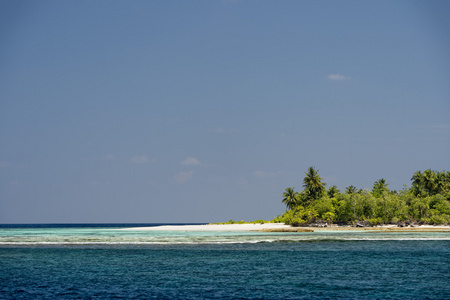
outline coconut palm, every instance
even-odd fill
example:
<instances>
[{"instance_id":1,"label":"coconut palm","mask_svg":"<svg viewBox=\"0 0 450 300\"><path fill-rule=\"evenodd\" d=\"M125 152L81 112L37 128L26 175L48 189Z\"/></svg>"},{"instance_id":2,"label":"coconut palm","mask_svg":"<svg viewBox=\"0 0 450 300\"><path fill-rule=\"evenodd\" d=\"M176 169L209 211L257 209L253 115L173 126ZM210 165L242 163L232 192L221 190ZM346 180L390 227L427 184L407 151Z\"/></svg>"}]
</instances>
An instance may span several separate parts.
<instances>
[{"instance_id":1,"label":"coconut palm","mask_svg":"<svg viewBox=\"0 0 450 300\"><path fill-rule=\"evenodd\" d=\"M298 205L298 192L295 192L293 188L288 187L288 188L285 189L285 192L283 192L283 197L285 198L281 201L286 205L287 210L290 210L294 208Z\"/></svg>"},{"instance_id":2,"label":"coconut palm","mask_svg":"<svg viewBox=\"0 0 450 300\"><path fill-rule=\"evenodd\" d=\"M441 194L443 194L447 193L450 189L450 172L441 171L443 172L437 172L437 192Z\"/></svg>"},{"instance_id":3,"label":"coconut palm","mask_svg":"<svg viewBox=\"0 0 450 300\"><path fill-rule=\"evenodd\" d=\"M414 185L420 187L422 184L422 175L421 171L416 171L413 175L411 179L412 181L412 185Z\"/></svg>"},{"instance_id":4,"label":"coconut palm","mask_svg":"<svg viewBox=\"0 0 450 300\"><path fill-rule=\"evenodd\" d=\"M420 171L416 171L411 179L412 181L412 186L415 194L424 196L428 195L430 196L438 194L445 194L450 188L450 172L440 172L429 169L421 173Z\"/></svg>"},{"instance_id":5,"label":"coconut palm","mask_svg":"<svg viewBox=\"0 0 450 300\"><path fill-rule=\"evenodd\" d=\"M348 194L352 194L356 193L357 189L355 186L351 185L347 187L346 186L345 193Z\"/></svg>"},{"instance_id":6,"label":"coconut palm","mask_svg":"<svg viewBox=\"0 0 450 300\"><path fill-rule=\"evenodd\" d=\"M339 193L340 192L336 185L332 185L334 186L330 186L327 192L327 195L331 198L336 197Z\"/></svg>"},{"instance_id":7,"label":"coconut palm","mask_svg":"<svg viewBox=\"0 0 450 300\"><path fill-rule=\"evenodd\" d=\"M382 179L377 180L374 184L372 191L376 198L377 197L378 197L388 192L389 192L389 190L387 186L389 185L384 178L380 178Z\"/></svg>"},{"instance_id":8,"label":"coconut palm","mask_svg":"<svg viewBox=\"0 0 450 300\"><path fill-rule=\"evenodd\" d=\"M313 199L317 199L322 196L325 192L326 191L325 187L325 183L321 182L323 180L318 173L319 170L314 170L316 169L312 166L308 168L307 172L305 172L305 177L303 180L303 186L309 193Z\"/></svg>"},{"instance_id":9,"label":"coconut palm","mask_svg":"<svg viewBox=\"0 0 450 300\"><path fill-rule=\"evenodd\" d=\"M412 183L412 190L414 194L415 195L417 196L422 194L425 193L423 179L423 175L421 171L419 170L414 173L411 179Z\"/></svg>"},{"instance_id":10,"label":"coconut palm","mask_svg":"<svg viewBox=\"0 0 450 300\"><path fill-rule=\"evenodd\" d=\"M422 178L423 186L430 196L433 195L435 195L437 192L438 184L438 180L436 172L435 172L430 169L423 171Z\"/></svg>"}]
</instances>

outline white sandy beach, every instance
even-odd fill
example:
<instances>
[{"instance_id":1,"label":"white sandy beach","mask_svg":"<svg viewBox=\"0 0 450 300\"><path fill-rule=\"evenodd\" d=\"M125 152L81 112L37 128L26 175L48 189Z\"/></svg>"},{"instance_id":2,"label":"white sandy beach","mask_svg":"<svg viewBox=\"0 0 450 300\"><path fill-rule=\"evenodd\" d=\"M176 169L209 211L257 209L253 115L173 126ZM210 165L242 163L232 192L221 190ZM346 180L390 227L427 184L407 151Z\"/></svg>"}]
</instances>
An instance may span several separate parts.
<instances>
[{"instance_id":1,"label":"white sandy beach","mask_svg":"<svg viewBox=\"0 0 450 300\"><path fill-rule=\"evenodd\" d=\"M262 224L225 224L195 225L170 225L150 227L144 227L126 228L122 230L139 230L162 231L259 231L267 229L274 229L293 228L289 225L285 225L284 223L266 223Z\"/></svg>"},{"instance_id":2,"label":"white sandy beach","mask_svg":"<svg viewBox=\"0 0 450 300\"><path fill-rule=\"evenodd\" d=\"M227 231L231 232L238 231L287 231L306 230L314 231L325 230L329 231L342 230L378 230L413 231L450 231L450 226L440 226L424 225L413 227L399 227L395 225L390 225L371 227L362 227L341 226L319 227L294 227L281 223L264 223L262 224L217 224L195 225L171 225L148 227L143 227L125 228L120 230L131 230L154 231L193 231L191 232L200 231Z\"/></svg>"}]
</instances>

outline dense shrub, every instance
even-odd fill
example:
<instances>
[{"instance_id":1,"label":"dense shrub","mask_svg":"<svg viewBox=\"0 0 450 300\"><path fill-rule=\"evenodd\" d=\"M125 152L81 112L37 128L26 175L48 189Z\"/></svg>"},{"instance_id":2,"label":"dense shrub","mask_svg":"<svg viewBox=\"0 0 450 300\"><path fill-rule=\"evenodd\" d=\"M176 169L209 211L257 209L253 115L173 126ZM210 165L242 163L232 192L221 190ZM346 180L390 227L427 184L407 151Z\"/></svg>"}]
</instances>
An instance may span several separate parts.
<instances>
[{"instance_id":1,"label":"dense shrub","mask_svg":"<svg viewBox=\"0 0 450 300\"><path fill-rule=\"evenodd\" d=\"M390 191L386 180L382 178L376 181L372 190L359 190L353 186L346 187L345 193L340 193L336 186L332 186L326 192L325 185L314 167L309 167L303 182L304 190L298 193L291 188L287 188L283 200L289 210L284 214L275 218L272 222L282 222L296 226L306 225L319 221L342 223L367 224L371 225L416 223L425 224L450 224L450 172L440 172L429 170L422 172L418 171L413 175L411 188L405 187L399 191Z\"/></svg>"}]
</instances>

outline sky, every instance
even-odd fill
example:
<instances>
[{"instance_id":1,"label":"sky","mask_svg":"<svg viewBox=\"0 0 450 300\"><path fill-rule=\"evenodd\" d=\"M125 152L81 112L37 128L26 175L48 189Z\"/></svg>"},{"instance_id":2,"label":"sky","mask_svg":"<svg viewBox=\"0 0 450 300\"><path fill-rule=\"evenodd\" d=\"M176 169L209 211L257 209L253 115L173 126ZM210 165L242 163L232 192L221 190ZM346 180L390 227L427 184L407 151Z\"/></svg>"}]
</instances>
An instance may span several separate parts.
<instances>
[{"instance_id":1,"label":"sky","mask_svg":"<svg viewBox=\"0 0 450 300\"><path fill-rule=\"evenodd\" d=\"M169 1L11 1L0 1L0 223L101 223L218 222L238 220L272 219L286 210L281 201L285 187L302 190L302 181L308 166L314 166L328 186L335 185L342 191L350 185L369 190L377 179L385 178L391 189L401 190L416 170L450 170L450 34L450 1L243 1L239 0Z\"/></svg>"}]
</instances>

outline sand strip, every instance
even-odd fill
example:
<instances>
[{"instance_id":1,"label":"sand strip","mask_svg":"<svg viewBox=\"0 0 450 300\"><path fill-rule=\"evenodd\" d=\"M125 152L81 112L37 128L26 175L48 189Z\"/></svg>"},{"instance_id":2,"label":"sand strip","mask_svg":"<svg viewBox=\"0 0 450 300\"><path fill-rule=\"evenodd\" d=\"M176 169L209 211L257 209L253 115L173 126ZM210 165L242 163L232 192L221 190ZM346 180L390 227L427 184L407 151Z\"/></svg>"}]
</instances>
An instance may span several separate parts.
<instances>
[{"instance_id":1,"label":"sand strip","mask_svg":"<svg viewBox=\"0 0 450 300\"><path fill-rule=\"evenodd\" d=\"M282 232L302 232L325 231L360 231L364 230L373 231L402 231L433 232L450 232L450 226L437 226L425 225L413 227L399 227L395 225L390 225L371 227L334 226L324 227L293 227L289 225L285 225L284 223L266 223L262 224L227 224L195 225L172 225L149 227L143 227L125 228L120 230L162 231L190 231L194 232L203 231L223 231L227 232L244 231Z\"/></svg>"},{"instance_id":2,"label":"sand strip","mask_svg":"<svg viewBox=\"0 0 450 300\"><path fill-rule=\"evenodd\" d=\"M160 231L240 231L253 231L276 232L300 232L327 231L336 231L347 230L351 231L355 230L388 231L409 231L432 232L450 232L450 226L437 226L425 225L413 227L399 227L395 225L390 225L371 227L334 226L324 227L294 227L280 223L265 223L263 224L228 224L194 225L171 225L148 227L141 227L125 228L120 230L137 230Z\"/></svg>"},{"instance_id":3,"label":"sand strip","mask_svg":"<svg viewBox=\"0 0 450 300\"><path fill-rule=\"evenodd\" d=\"M216 225L218 224L204 225L172 225L149 227L145 227L125 228L121 230L138 230L161 231L231 231L260 231L268 229L286 229L293 228L289 225L286 225L282 223L265 223L263 224L224 224Z\"/></svg>"}]
</instances>

